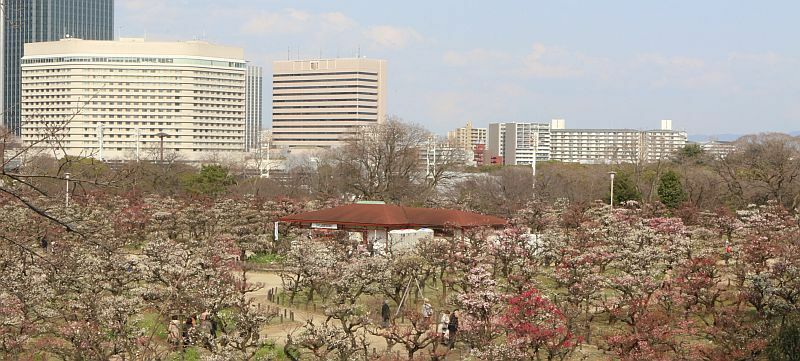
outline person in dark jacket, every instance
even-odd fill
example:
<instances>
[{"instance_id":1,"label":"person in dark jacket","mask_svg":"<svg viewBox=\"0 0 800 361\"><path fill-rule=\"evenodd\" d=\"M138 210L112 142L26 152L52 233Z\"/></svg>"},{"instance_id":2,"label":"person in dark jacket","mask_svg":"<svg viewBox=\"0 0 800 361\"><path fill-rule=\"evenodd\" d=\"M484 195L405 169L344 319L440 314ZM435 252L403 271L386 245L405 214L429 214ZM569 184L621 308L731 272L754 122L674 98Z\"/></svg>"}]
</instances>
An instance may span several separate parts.
<instances>
[{"instance_id":1,"label":"person in dark jacket","mask_svg":"<svg viewBox=\"0 0 800 361\"><path fill-rule=\"evenodd\" d=\"M390 315L390 308L388 302L388 300L384 300L384 301L381 308L382 326L384 328L388 327L389 323Z\"/></svg>"},{"instance_id":2,"label":"person in dark jacket","mask_svg":"<svg viewBox=\"0 0 800 361\"><path fill-rule=\"evenodd\" d=\"M459 322L456 311L453 311L450 315L449 320L448 327L447 325L449 340L448 338L449 348L452 349L455 345L457 330L458 332Z\"/></svg>"}]
</instances>

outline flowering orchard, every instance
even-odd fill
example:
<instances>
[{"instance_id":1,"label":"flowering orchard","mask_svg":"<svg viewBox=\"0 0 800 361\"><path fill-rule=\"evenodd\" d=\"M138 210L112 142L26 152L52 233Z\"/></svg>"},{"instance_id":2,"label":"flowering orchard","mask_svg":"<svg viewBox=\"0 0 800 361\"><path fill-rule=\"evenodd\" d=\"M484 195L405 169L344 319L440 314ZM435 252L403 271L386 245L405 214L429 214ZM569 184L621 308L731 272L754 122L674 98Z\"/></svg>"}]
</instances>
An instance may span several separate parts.
<instances>
[{"instance_id":1,"label":"flowering orchard","mask_svg":"<svg viewBox=\"0 0 800 361\"><path fill-rule=\"evenodd\" d=\"M775 203L733 212L726 210L695 215L698 223L686 226L680 218L670 217L667 208L628 203L612 211L605 205L571 206L562 203L535 206L536 219L526 207L508 228L499 231L477 230L420 244L414 251L378 256L359 251L357 242L342 248L349 240L323 237L295 242L289 254L310 250L322 256L315 260L287 257L284 272L293 301L322 303L328 317L321 325L311 324L300 330L300 335L319 334L320 328L342 330L336 336L350 340L334 351L354 359L447 359L456 357L499 360L640 359L675 360L747 360L782 351L774 338L798 312L798 246L800 231L797 218ZM423 296L433 298L436 311L456 310L460 321L455 351L437 345L437 327L418 319ZM380 299L404 306L387 328L380 328L376 319ZM382 337L391 348L378 356L371 355L368 334ZM298 342L293 346L301 354L316 354L316 343Z\"/></svg>"},{"instance_id":2,"label":"flowering orchard","mask_svg":"<svg viewBox=\"0 0 800 361\"><path fill-rule=\"evenodd\" d=\"M69 207L50 199L36 199L36 210L10 197L0 199L0 359L97 359L154 360L171 359L185 347L195 347L205 359L380 360L570 360L575 359L746 360L785 355L791 350L800 299L800 220L777 203L693 215L691 225L671 216L667 208L628 202L612 211L602 204L532 203L518 212L506 229L451 231L450 236L424 241L412 250L371 256L367 246L343 233L319 233L283 228L280 240L273 239L273 223L278 217L324 205L246 198L213 200L112 196L99 193L75 199ZM282 298L291 305L314 304L318 314L290 331L280 346L263 335L273 316L257 305L251 295L267 292L246 281L251 270L244 258L255 252L281 255ZM176 317L186 333L176 342L166 328ZM385 299L391 307L388 324L381 324L381 305ZM441 320L444 310L459 323L451 332ZM435 312L428 318L419 312L427 297ZM201 327L210 320L214 331Z\"/></svg>"},{"instance_id":3,"label":"flowering orchard","mask_svg":"<svg viewBox=\"0 0 800 361\"><path fill-rule=\"evenodd\" d=\"M245 281L248 271L238 259L244 250L257 251L281 246L271 240L271 229L264 221L298 210L288 203L245 200L226 200L204 203L161 198L128 199L116 197L94 196L75 200L67 209L62 203L39 199L37 204L60 223L42 217L23 204L4 198L0 202L0 298L0 359L156 360L169 358L177 347L167 343L166 326L173 317L192 321L182 337L195 345L204 345L204 354L213 359L246 359L273 347L271 341L261 337L261 331L273 316L261 310L245 295L259 288ZM203 331L198 315L214 324L215 332Z\"/></svg>"}]
</instances>

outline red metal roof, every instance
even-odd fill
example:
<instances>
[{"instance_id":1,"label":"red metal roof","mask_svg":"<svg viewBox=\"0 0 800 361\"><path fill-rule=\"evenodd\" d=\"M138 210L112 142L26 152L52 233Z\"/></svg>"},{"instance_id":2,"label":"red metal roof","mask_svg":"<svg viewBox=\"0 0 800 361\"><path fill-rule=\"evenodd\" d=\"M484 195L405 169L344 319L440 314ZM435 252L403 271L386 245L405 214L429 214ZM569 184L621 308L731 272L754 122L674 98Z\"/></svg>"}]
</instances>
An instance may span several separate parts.
<instances>
[{"instance_id":1,"label":"red metal roof","mask_svg":"<svg viewBox=\"0 0 800 361\"><path fill-rule=\"evenodd\" d=\"M393 229L416 227L443 228L450 226L460 228L487 226L502 226L508 223L504 220L496 217L483 215L478 213L455 210L430 208L416 208L383 204L351 204L337 207L287 216L279 220L283 222L307 224L313 223L328 224L335 224L345 226L360 226L383 227Z\"/></svg>"}]
</instances>

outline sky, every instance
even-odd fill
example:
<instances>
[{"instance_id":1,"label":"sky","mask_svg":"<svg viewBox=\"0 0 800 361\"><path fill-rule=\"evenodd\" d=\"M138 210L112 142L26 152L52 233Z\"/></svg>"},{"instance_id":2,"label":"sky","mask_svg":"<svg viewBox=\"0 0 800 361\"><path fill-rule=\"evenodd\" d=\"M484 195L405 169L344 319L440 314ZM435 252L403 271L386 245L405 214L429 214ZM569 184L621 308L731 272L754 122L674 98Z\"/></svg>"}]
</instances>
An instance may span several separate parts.
<instances>
[{"instance_id":1,"label":"sky","mask_svg":"<svg viewBox=\"0 0 800 361\"><path fill-rule=\"evenodd\" d=\"M735 1L731 0L677 1L608 0L602 1L416 1L200 0L116 0L116 35L124 37L145 37L151 40L204 40L214 43L243 47L248 61L264 67L264 126L271 125L271 62L275 60L364 56L388 60L388 113L443 134L471 120L476 127L493 122L546 122L554 118L564 118L568 128L658 128L662 119L672 119L674 128L697 134L749 133L800 130L800 25L800 1Z\"/></svg>"}]
</instances>

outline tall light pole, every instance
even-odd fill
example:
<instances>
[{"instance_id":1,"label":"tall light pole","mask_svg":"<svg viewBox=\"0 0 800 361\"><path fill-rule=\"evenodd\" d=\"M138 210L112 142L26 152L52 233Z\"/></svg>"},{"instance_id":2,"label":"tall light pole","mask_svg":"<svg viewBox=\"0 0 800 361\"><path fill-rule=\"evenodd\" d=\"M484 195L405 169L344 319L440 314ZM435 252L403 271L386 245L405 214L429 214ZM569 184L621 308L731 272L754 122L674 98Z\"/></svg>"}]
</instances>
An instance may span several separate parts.
<instances>
[{"instance_id":1,"label":"tall light pole","mask_svg":"<svg viewBox=\"0 0 800 361\"><path fill-rule=\"evenodd\" d=\"M136 144L135 148L136 162L140 161L140 156L141 132L141 128L137 127L136 130Z\"/></svg>"},{"instance_id":2,"label":"tall light pole","mask_svg":"<svg viewBox=\"0 0 800 361\"><path fill-rule=\"evenodd\" d=\"M102 123L97 126L97 132L99 151L99 160L103 161L104 159L104 142L103 144L104 138L104 126Z\"/></svg>"},{"instance_id":3,"label":"tall light pole","mask_svg":"<svg viewBox=\"0 0 800 361\"><path fill-rule=\"evenodd\" d=\"M533 159L531 164L532 166L532 192L535 197L536 183L536 172L538 151L539 133L537 128L534 128L534 133L532 139L531 138L533 153Z\"/></svg>"},{"instance_id":4,"label":"tall light pole","mask_svg":"<svg viewBox=\"0 0 800 361\"><path fill-rule=\"evenodd\" d=\"M65 171L64 175L66 182L65 204L66 209L67 208L69 207L70 197L70 173Z\"/></svg>"},{"instance_id":5,"label":"tall light pole","mask_svg":"<svg viewBox=\"0 0 800 361\"><path fill-rule=\"evenodd\" d=\"M169 135L163 132L160 132L155 135L158 136L160 140L160 164L163 164L164 160L164 148L163 144L164 138L165 137Z\"/></svg>"},{"instance_id":6,"label":"tall light pole","mask_svg":"<svg viewBox=\"0 0 800 361\"><path fill-rule=\"evenodd\" d=\"M270 143L271 142L267 141L266 158L266 164L265 162L266 170L266 178L269 178L270 176L270 165L271 167L270 160Z\"/></svg>"},{"instance_id":7,"label":"tall light pole","mask_svg":"<svg viewBox=\"0 0 800 361\"><path fill-rule=\"evenodd\" d=\"M612 171L608 173L610 176L610 203L611 209L613 212L614 200L614 181L616 173L617 172Z\"/></svg>"}]
</instances>

